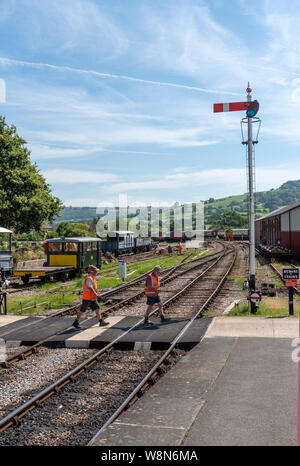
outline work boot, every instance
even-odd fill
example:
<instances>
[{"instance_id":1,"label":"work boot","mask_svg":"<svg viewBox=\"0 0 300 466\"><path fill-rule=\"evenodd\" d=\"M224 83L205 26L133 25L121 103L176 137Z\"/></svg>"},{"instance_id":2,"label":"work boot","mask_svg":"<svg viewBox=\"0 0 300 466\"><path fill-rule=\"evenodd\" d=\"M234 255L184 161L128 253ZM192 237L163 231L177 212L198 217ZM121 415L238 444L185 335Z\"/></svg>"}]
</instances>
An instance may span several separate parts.
<instances>
[{"instance_id":1,"label":"work boot","mask_svg":"<svg viewBox=\"0 0 300 466\"><path fill-rule=\"evenodd\" d=\"M72 326L76 328L76 329L80 329L81 327L78 320L77 319L73 322Z\"/></svg>"},{"instance_id":2,"label":"work boot","mask_svg":"<svg viewBox=\"0 0 300 466\"><path fill-rule=\"evenodd\" d=\"M165 317L164 315L160 315L161 322L163 323L167 322L171 320L169 317Z\"/></svg>"},{"instance_id":3,"label":"work boot","mask_svg":"<svg viewBox=\"0 0 300 466\"><path fill-rule=\"evenodd\" d=\"M99 326L106 326L110 324L102 319L100 319L99 322Z\"/></svg>"},{"instance_id":4,"label":"work boot","mask_svg":"<svg viewBox=\"0 0 300 466\"><path fill-rule=\"evenodd\" d=\"M144 325L150 324L148 325L153 325L153 322L148 320L150 319L147 317L145 317L144 320Z\"/></svg>"}]
</instances>

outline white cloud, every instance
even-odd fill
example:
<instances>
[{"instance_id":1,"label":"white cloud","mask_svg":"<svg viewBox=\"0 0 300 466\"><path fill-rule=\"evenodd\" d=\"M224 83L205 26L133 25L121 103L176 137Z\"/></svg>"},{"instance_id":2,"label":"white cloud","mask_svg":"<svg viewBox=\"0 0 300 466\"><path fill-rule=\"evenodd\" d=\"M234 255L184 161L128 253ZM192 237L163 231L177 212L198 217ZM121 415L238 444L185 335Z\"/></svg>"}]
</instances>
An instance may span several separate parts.
<instances>
[{"instance_id":1,"label":"white cloud","mask_svg":"<svg viewBox=\"0 0 300 466\"><path fill-rule=\"evenodd\" d=\"M119 79L124 80L136 82L158 86L164 86L177 88L200 92L202 93L231 95L240 96L240 94L238 93L222 89L212 89L175 83L150 80L124 75L120 75L108 73L105 73L93 70L88 70L70 67L71 66L63 66L44 63L22 61L20 60L11 59L4 57L0 57L0 64L5 65L15 65L40 69L47 68L45 69L60 71L85 74L101 78Z\"/></svg>"},{"instance_id":2,"label":"white cloud","mask_svg":"<svg viewBox=\"0 0 300 466\"><path fill-rule=\"evenodd\" d=\"M14 18L19 35L26 49L33 52L42 49L44 53L51 54L55 56L66 55L73 57L75 52L77 58L98 55L98 59L110 61L121 54L128 46L127 38L114 20L109 17L97 3L89 0L51 0L51 2L42 2L38 0L18 0L18 11L19 15ZM17 22L20 17L22 22Z\"/></svg>"},{"instance_id":3,"label":"white cloud","mask_svg":"<svg viewBox=\"0 0 300 466\"><path fill-rule=\"evenodd\" d=\"M93 171L78 170L60 169L48 169L42 171L43 177L44 175L48 183L52 183L59 184L61 183L66 184L98 184L107 183L115 181L119 178L116 174L110 173L105 173Z\"/></svg>"},{"instance_id":4,"label":"white cloud","mask_svg":"<svg viewBox=\"0 0 300 466\"><path fill-rule=\"evenodd\" d=\"M6 101L6 84L4 79L0 79L0 103L5 103Z\"/></svg>"},{"instance_id":5,"label":"white cloud","mask_svg":"<svg viewBox=\"0 0 300 466\"><path fill-rule=\"evenodd\" d=\"M57 159L82 158L95 153L103 151L104 150L100 148L92 149L78 149L58 147L52 147L45 145L35 144L37 145L33 144L28 147L31 151L31 158L34 158L36 160L53 159Z\"/></svg>"},{"instance_id":6,"label":"white cloud","mask_svg":"<svg viewBox=\"0 0 300 466\"><path fill-rule=\"evenodd\" d=\"M70 124L70 129L51 131L39 131L25 130L24 135L31 143L40 144L45 144L50 143L58 145L63 144L81 145L87 148L93 145L93 147L113 147L114 145L143 144L156 144L171 147L196 147L207 146L217 144L215 139L208 139L202 136L203 130L198 128L179 128L174 127L169 129L157 126L147 126L139 124L132 124L124 123L121 127L115 121L106 121L100 127L97 125L93 126L89 125L85 122L81 127L81 131L74 132L74 126Z\"/></svg>"},{"instance_id":7,"label":"white cloud","mask_svg":"<svg viewBox=\"0 0 300 466\"><path fill-rule=\"evenodd\" d=\"M147 180L130 182L115 183L107 187L106 191L114 193L123 192L151 190L174 190L188 188L191 196L194 197L194 191L200 191L204 193L209 193L209 188L214 187L219 196L224 196L246 192L247 188L246 179L246 169L238 168L226 168L228 169L194 170L192 172L172 173L168 174L163 177ZM256 167L256 187L257 191L267 190L279 185L288 180L300 178L300 169L290 168L284 166L272 167L274 168L264 167Z\"/></svg>"}]
</instances>

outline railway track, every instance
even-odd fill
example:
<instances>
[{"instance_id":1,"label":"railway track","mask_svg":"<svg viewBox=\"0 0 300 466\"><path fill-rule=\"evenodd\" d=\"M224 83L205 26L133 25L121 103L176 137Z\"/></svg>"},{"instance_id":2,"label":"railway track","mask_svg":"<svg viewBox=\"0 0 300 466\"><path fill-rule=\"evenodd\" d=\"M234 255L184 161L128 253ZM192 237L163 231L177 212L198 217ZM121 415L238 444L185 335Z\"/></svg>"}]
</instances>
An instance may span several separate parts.
<instances>
[{"instance_id":1,"label":"railway track","mask_svg":"<svg viewBox=\"0 0 300 466\"><path fill-rule=\"evenodd\" d=\"M141 283L141 285L138 292L134 291L134 293L126 297L118 298L116 303L112 305L103 311L104 317L115 312L136 301L144 296L144 289L143 285L145 276L150 272L147 272L141 276L102 294L102 299L104 302L115 294L117 295L119 292L123 293L129 289ZM185 258L180 264L165 270L161 282L161 287L163 291L164 285L171 282L177 278L191 272L211 261L223 254L218 252L202 258L194 259L187 261L188 257ZM4 361L0 362L0 368L6 369L15 363L37 353L53 336L52 334L51 336L11 356ZM61 310L54 313L49 317L50 321L54 317L61 317L68 314L72 314L79 308L79 303L66 309ZM175 271L185 266L189 266L191 263L191 266L178 272L174 275ZM86 317L88 317L89 313L86 313Z\"/></svg>"},{"instance_id":2,"label":"railway track","mask_svg":"<svg viewBox=\"0 0 300 466\"><path fill-rule=\"evenodd\" d=\"M104 304L108 303L112 298L117 302L108 308L104 310L103 314L107 315L113 311L133 302L142 296L144 296L144 279L151 270L134 279L113 288L101 294L101 300ZM182 263L164 270L161 279L161 285L162 287L179 276L184 274L212 260L223 253L218 252L206 256L197 258L187 261L182 261ZM76 304L52 314L51 317L63 316L74 312L79 309L80 304ZM126 292L133 288L133 293L128 296L124 295ZM181 268L181 271L174 273ZM90 315L87 311L86 316ZM137 285L138 289L134 289Z\"/></svg>"},{"instance_id":3,"label":"railway track","mask_svg":"<svg viewBox=\"0 0 300 466\"><path fill-rule=\"evenodd\" d=\"M126 398L116 412L112 414L108 421L102 423L105 427L117 416L130 404L142 394L146 387L154 383L155 379L164 372L164 368L168 365L176 353L176 346L182 337L192 324L195 319L201 316L204 310L218 294L233 266L236 258L236 251L227 251L204 270L191 280L180 290L171 296L165 303L166 307L175 303L195 288L199 281L205 277L211 280L210 274L215 267L220 267L221 262L224 262L223 267L223 272L215 283L212 292L204 298L191 318L173 341L170 347L142 380ZM126 331L104 348L93 355L52 384L45 388L39 393L21 406L10 413L0 421L0 432L3 432L13 425L17 426L22 418L54 395L63 395L62 389L84 374L90 374L90 371L99 371L98 365L100 361L105 359L110 353L114 351L114 345L136 327L142 324L143 320L139 322ZM158 308L153 310L152 314L156 313ZM21 429L24 430L23 424Z\"/></svg>"}]
</instances>

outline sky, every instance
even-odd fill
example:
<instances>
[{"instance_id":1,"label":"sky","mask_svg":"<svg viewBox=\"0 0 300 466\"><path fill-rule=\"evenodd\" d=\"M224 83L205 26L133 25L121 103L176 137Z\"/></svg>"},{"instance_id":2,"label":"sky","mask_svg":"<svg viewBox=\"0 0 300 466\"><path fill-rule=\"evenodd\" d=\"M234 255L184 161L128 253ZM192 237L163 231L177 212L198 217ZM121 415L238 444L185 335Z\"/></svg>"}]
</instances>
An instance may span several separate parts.
<instances>
[{"instance_id":1,"label":"sky","mask_svg":"<svg viewBox=\"0 0 300 466\"><path fill-rule=\"evenodd\" d=\"M0 0L0 113L6 117L7 123L16 125L18 133L26 140L32 159L51 186L53 194L71 206L94 206L112 203L117 205L119 197L127 196L129 204L149 203L165 205L177 202L195 202L247 192L246 163L246 146L241 144L241 120L246 112L213 113L213 103L245 101L248 80L252 89L252 98L259 100L261 126L255 151L256 167L256 191L278 188L284 181L300 179L300 164L298 160L300 145L299 114L300 92L300 4L298 0L168 0L27 0Z\"/></svg>"}]
</instances>

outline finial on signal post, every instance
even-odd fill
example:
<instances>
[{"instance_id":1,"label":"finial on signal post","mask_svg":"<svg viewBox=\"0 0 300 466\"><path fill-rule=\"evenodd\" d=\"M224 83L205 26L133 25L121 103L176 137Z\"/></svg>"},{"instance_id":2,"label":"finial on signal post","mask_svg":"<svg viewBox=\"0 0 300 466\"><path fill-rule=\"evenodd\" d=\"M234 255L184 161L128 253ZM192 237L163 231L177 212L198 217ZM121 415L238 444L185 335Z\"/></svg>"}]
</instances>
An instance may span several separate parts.
<instances>
[{"instance_id":1,"label":"finial on signal post","mask_svg":"<svg viewBox=\"0 0 300 466\"><path fill-rule=\"evenodd\" d=\"M248 86L246 90L247 94L248 94L247 96L247 100L250 101L251 101L251 97L252 99L251 95L252 89L250 88L250 84L248 81Z\"/></svg>"}]
</instances>

